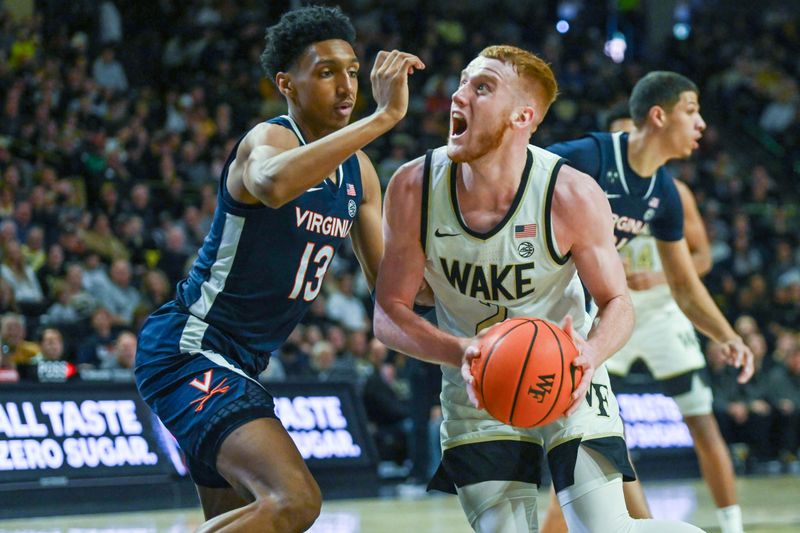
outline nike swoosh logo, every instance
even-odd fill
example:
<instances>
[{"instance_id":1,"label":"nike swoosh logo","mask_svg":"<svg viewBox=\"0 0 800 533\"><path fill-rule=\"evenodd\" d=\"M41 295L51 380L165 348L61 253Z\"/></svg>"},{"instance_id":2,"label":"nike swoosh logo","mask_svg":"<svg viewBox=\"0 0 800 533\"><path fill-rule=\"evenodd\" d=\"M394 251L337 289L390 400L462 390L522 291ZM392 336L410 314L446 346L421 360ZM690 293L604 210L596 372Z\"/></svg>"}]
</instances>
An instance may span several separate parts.
<instances>
[{"instance_id":1,"label":"nike swoosh logo","mask_svg":"<svg viewBox=\"0 0 800 533\"><path fill-rule=\"evenodd\" d=\"M606 192L605 196L609 199L621 198L622 196L621 194L607 193Z\"/></svg>"},{"instance_id":2,"label":"nike swoosh logo","mask_svg":"<svg viewBox=\"0 0 800 533\"><path fill-rule=\"evenodd\" d=\"M437 237L449 237L458 236L461 234L457 233L443 233L437 228L435 231L434 235Z\"/></svg>"},{"instance_id":3,"label":"nike swoosh logo","mask_svg":"<svg viewBox=\"0 0 800 533\"><path fill-rule=\"evenodd\" d=\"M321 187L314 187L307 189L306 193L307 192L311 192L320 190L324 189Z\"/></svg>"}]
</instances>

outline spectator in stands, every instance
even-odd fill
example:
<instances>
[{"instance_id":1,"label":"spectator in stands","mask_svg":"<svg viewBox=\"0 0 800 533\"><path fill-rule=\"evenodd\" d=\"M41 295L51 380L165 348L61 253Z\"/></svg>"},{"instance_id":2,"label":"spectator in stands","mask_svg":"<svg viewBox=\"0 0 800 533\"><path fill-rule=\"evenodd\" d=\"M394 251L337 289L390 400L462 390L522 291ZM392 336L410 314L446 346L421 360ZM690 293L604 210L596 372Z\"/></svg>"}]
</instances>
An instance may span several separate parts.
<instances>
[{"instance_id":1,"label":"spectator in stands","mask_svg":"<svg viewBox=\"0 0 800 533\"><path fill-rule=\"evenodd\" d=\"M345 273L338 279L338 290L333 291L328 297L326 307L326 313L329 319L340 321L347 329L353 331L362 331L368 328L368 319L366 311L362 302L354 293L353 288L353 276L349 273Z\"/></svg>"},{"instance_id":2,"label":"spectator in stands","mask_svg":"<svg viewBox=\"0 0 800 533\"><path fill-rule=\"evenodd\" d=\"M23 313L36 316L46 308L46 301L41 287L31 266L25 263L21 247L17 241L13 240L5 244L5 258L0 268L0 275L13 290L15 301Z\"/></svg>"},{"instance_id":3,"label":"spectator in stands","mask_svg":"<svg viewBox=\"0 0 800 533\"><path fill-rule=\"evenodd\" d=\"M74 298L76 295L65 281L61 280L56 280L53 290L56 300L48 309L46 313L41 316L40 321L42 325L73 325L79 322L83 318L79 300Z\"/></svg>"},{"instance_id":4,"label":"spectator in stands","mask_svg":"<svg viewBox=\"0 0 800 533\"><path fill-rule=\"evenodd\" d=\"M117 259L127 259L129 256L129 252L121 240L116 237L112 230L108 214L99 212L94 215L91 229L84 232L81 237L85 244L87 249L91 252L97 253L103 260L110 261Z\"/></svg>"},{"instance_id":5,"label":"spectator in stands","mask_svg":"<svg viewBox=\"0 0 800 533\"><path fill-rule=\"evenodd\" d=\"M0 350L8 363L12 365L26 364L41 350L36 343L26 340L26 322L24 316L14 313L5 313L0 320Z\"/></svg>"},{"instance_id":6,"label":"spectator in stands","mask_svg":"<svg viewBox=\"0 0 800 533\"><path fill-rule=\"evenodd\" d=\"M276 360L280 363L286 379L292 380L293 379L316 379L315 370L312 365L309 355L294 342L288 340L271 359L270 364L272 366L272 360Z\"/></svg>"},{"instance_id":7,"label":"spectator in stands","mask_svg":"<svg viewBox=\"0 0 800 533\"><path fill-rule=\"evenodd\" d=\"M132 324L133 315L141 300L140 292L131 285L131 265L126 259L117 259L111 265L110 283L99 286L95 293L97 300L110 311L114 325L128 326Z\"/></svg>"},{"instance_id":8,"label":"spectator in stands","mask_svg":"<svg viewBox=\"0 0 800 533\"><path fill-rule=\"evenodd\" d=\"M104 307L97 307L92 314L91 323L92 332L85 342L79 346L77 356L77 363L80 368L101 368L104 364L113 359L114 339L112 331L112 314Z\"/></svg>"},{"instance_id":9,"label":"spectator in stands","mask_svg":"<svg viewBox=\"0 0 800 533\"><path fill-rule=\"evenodd\" d=\"M46 258L46 254L44 248L44 230L38 226L32 226L28 232L25 244L22 245L22 254L26 264L30 265L35 273L44 265Z\"/></svg>"},{"instance_id":10,"label":"spectator in stands","mask_svg":"<svg viewBox=\"0 0 800 533\"><path fill-rule=\"evenodd\" d=\"M735 459L740 459L744 455L752 469L766 464L773 456L770 441L770 430L772 419L772 410L767 401L760 376L763 353L754 354L756 369L753 379L745 385L738 384L735 369L731 367L726 367L724 356L718 343L709 342L706 350L714 395L713 409L724 438L728 444L743 443L747 453L741 454L735 448L732 454Z\"/></svg>"},{"instance_id":11,"label":"spectator in stands","mask_svg":"<svg viewBox=\"0 0 800 533\"><path fill-rule=\"evenodd\" d=\"M53 243L48 249L46 261L37 272L37 278L48 302L53 302L56 298L53 288L56 280L64 277L66 273L63 248L57 243Z\"/></svg>"},{"instance_id":12,"label":"spectator in stands","mask_svg":"<svg viewBox=\"0 0 800 533\"><path fill-rule=\"evenodd\" d=\"M767 398L775 410L776 416L776 426L777 448L780 459L787 465L797 462L800 444L800 347L795 344L794 348L786 357L782 364L777 364L770 372L766 380Z\"/></svg>"},{"instance_id":13,"label":"spectator in stands","mask_svg":"<svg viewBox=\"0 0 800 533\"><path fill-rule=\"evenodd\" d=\"M186 277L189 257L189 254L186 248L186 237L183 229L179 226L175 225L171 225L166 231L165 246L161 252L161 256L157 264L157 268L166 274L171 287L175 287L180 280Z\"/></svg>"},{"instance_id":14,"label":"spectator in stands","mask_svg":"<svg viewBox=\"0 0 800 533\"><path fill-rule=\"evenodd\" d=\"M114 90L121 93L128 89L128 80L124 69L122 65L115 57L115 48L111 45L106 45L102 50L100 55L94 62L92 68L92 75L94 79L100 87Z\"/></svg>"},{"instance_id":15,"label":"spectator in stands","mask_svg":"<svg viewBox=\"0 0 800 533\"><path fill-rule=\"evenodd\" d=\"M39 341L41 349L37 354L33 356L29 362L37 364L46 361L60 361L65 360L65 348L63 336L60 330L54 327L47 327L42 330Z\"/></svg>"},{"instance_id":16,"label":"spectator in stands","mask_svg":"<svg viewBox=\"0 0 800 533\"><path fill-rule=\"evenodd\" d=\"M410 426L408 407L399 397L394 387L396 380L396 367L387 361L388 349L378 339L374 338L369 343L367 358L372 370L364 385L363 392L363 401L370 426L370 431L376 444L380 458L400 464L408 457L408 430Z\"/></svg>"},{"instance_id":17,"label":"spectator in stands","mask_svg":"<svg viewBox=\"0 0 800 533\"><path fill-rule=\"evenodd\" d=\"M114 343L113 357L101 363L101 368L114 369L120 369L133 370L137 345L137 338L135 334L128 330L123 330L117 337Z\"/></svg>"}]
</instances>

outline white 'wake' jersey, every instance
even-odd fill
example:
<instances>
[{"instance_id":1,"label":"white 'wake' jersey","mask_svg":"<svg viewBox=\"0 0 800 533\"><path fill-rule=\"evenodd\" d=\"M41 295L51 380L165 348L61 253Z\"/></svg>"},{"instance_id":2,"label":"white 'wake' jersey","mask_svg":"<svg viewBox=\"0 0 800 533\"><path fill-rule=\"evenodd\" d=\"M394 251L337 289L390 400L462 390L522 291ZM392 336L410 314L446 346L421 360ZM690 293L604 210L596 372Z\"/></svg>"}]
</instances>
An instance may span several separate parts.
<instances>
[{"instance_id":1,"label":"white 'wake' jersey","mask_svg":"<svg viewBox=\"0 0 800 533\"><path fill-rule=\"evenodd\" d=\"M656 243L656 239L651 235L648 228L645 232L626 243L619 251L620 255L628 261L629 268L634 272L662 272L663 269ZM657 309L670 304L676 305L672 296L668 284L662 283L645 290L631 290L630 293L635 312L638 316L643 312Z\"/></svg>"},{"instance_id":2,"label":"white 'wake' jersey","mask_svg":"<svg viewBox=\"0 0 800 533\"><path fill-rule=\"evenodd\" d=\"M558 171L563 161L560 157L538 147L529 146L527 161L517 193L507 214L492 230L482 233L469 229L459 211L456 189L457 166L448 158L444 147L432 151L426 160L423 193L421 240L426 256L425 278L434 291L438 327L455 335L469 337L486 327L511 317L539 317L560 325L567 314L573 315L575 330L586 336L591 321L585 310L584 291L569 254L563 255L558 251L550 217L551 204Z\"/></svg>"}]
</instances>

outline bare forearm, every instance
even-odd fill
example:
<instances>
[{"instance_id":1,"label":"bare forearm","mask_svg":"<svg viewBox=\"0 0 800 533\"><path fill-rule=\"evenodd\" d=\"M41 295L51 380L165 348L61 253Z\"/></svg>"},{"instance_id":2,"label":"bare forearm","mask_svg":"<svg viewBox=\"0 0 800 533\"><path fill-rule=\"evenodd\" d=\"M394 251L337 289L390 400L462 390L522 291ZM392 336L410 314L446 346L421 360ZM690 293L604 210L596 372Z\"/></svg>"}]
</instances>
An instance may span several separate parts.
<instances>
[{"instance_id":1,"label":"bare forearm","mask_svg":"<svg viewBox=\"0 0 800 533\"><path fill-rule=\"evenodd\" d=\"M719 309L704 286L697 280L695 284L690 281L688 286L673 287L673 295L680 308L698 330L717 342L724 342L739 337Z\"/></svg>"},{"instance_id":2,"label":"bare forearm","mask_svg":"<svg viewBox=\"0 0 800 533\"><path fill-rule=\"evenodd\" d=\"M459 366L468 340L453 336L437 328L416 314L407 306L397 303L389 306L388 312L378 303L375 308L374 329L376 337L389 347L418 359L439 364L448 364L454 366Z\"/></svg>"},{"instance_id":3,"label":"bare forearm","mask_svg":"<svg viewBox=\"0 0 800 533\"><path fill-rule=\"evenodd\" d=\"M623 347L630 337L634 326L634 313L631 301L628 293L611 299L599 310L593 326L588 335L587 343L593 346L596 352L602 356L602 361L606 360Z\"/></svg>"},{"instance_id":4,"label":"bare forearm","mask_svg":"<svg viewBox=\"0 0 800 533\"><path fill-rule=\"evenodd\" d=\"M340 164L354 153L390 129L396 123L387 114L375 113L309 144L285 151L277 155L266 149L258 147L252 150L249 158L246 178L249 183L250 192L265 204L277 208L292 200L333 173Z\"/></svg>"}]
</instances>

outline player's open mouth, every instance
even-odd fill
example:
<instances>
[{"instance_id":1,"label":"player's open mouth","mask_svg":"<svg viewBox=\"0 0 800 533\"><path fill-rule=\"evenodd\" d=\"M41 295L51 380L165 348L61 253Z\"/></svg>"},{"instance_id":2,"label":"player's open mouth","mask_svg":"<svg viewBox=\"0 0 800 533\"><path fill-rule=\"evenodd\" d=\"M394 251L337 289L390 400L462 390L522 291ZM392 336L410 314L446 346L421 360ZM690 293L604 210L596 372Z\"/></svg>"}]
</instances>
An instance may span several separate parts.
<instances>
[{"instance_id":1,"label":"player's open mouth","mask_svg":"<svg viewBox=\"0 0 800 533\"><path fill-rule=\"evenodd\" d=\"M451 138L459 137L465 133L467 129L467 121L463 114L457 111L451 112Z\"/></svg>"}]
</instances>

